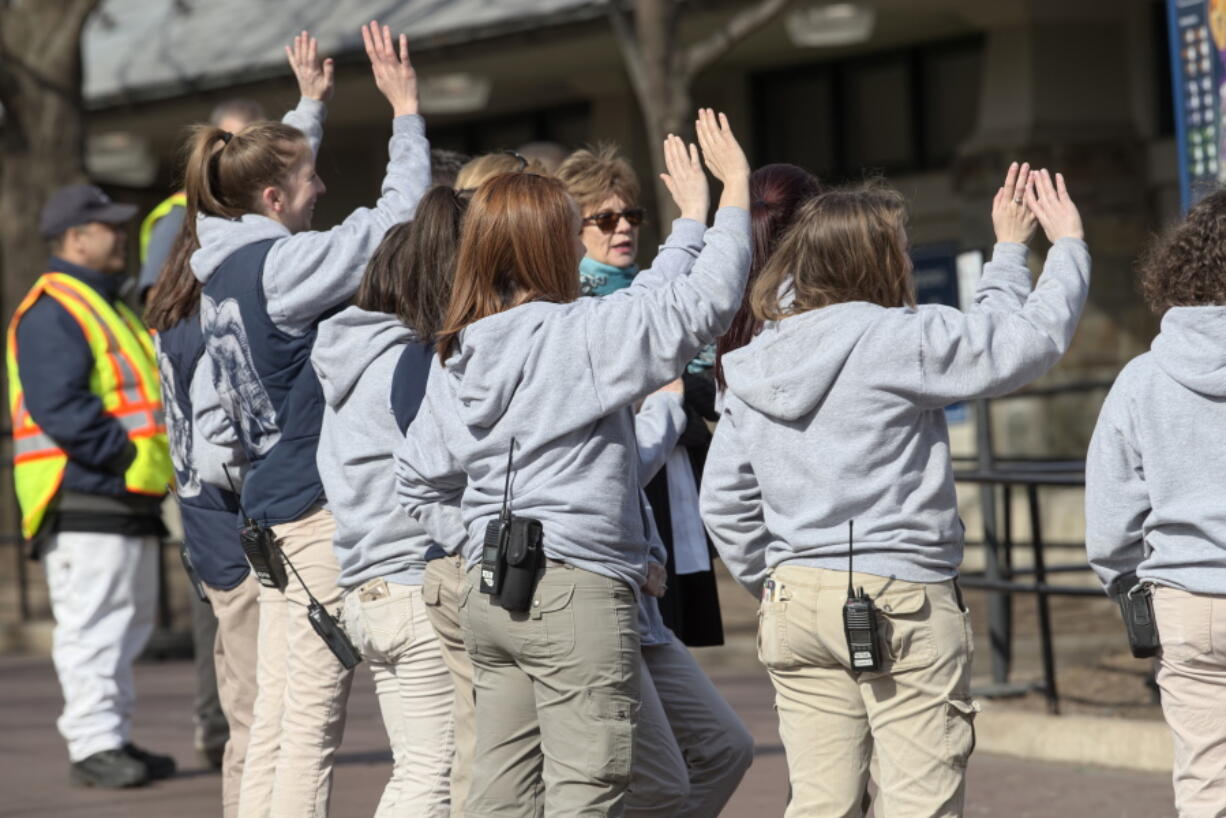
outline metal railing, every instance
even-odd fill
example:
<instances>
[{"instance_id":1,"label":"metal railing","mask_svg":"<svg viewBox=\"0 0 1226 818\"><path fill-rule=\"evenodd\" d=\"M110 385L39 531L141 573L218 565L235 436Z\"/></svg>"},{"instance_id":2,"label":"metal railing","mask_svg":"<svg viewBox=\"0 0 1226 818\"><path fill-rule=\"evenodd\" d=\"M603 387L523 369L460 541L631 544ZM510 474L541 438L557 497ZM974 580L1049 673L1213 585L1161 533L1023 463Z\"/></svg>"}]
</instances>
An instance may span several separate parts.
<instances>
[{"instance_id":1,"label":"metal railing","mask_svg":"<svg viewBox=\"0 0 1226 818\"><path fill-rule=\"evenodd\" d=\"M1089 597L1110 601L1101 588L1050 584L1050 574L1089 572L1089 564L1047 567L1045 550L1049 545L1043 535L1039 488L1085 488L1085 459L1055 458L999 458L995 457L991 424L991 400L977 400L976 456L955 458L955 481L979 485L984 538L984 571L961 573L959 583L965 588L988 593L988 638L994 684L977 692L983 695L1016 695L1037 688L1043 692L1050 713L1060 713L1050 601L1052 596ZM1043 680L1039 685L1010 684L1013 644L1012 600L1015 593L1035 596ZM1014 567L1013 490L1020 486L1026 493L1032 568ZM999 401L1051 397L1110 389L1112 381L1086 380L1059 385L1035 387L993 400ZM1003 526L997 524L997 491L1002 495ZM1023 576L1033 577L1031 582L1018 581ZM1067 544L1084 549L1085 544Z\"/></svg>"}]
</instances>

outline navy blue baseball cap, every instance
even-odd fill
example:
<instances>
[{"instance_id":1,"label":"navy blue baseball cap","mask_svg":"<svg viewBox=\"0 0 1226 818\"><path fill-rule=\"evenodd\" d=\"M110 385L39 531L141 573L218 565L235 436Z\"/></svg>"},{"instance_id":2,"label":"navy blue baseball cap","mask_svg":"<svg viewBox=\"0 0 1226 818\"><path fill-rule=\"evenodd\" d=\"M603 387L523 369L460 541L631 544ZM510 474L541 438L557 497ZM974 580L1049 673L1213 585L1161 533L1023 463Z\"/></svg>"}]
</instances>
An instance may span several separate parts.
<instances>
[{"instance_id":1,"label":"navy blue baseball cap","mask_svg":"<svg viewBox=\"0 0 1226 818\"><path fill-rule=\"evenodd\" d=\"M85 184L74 184L59 188L51 196L42 210L40 218L40 232L43 238L49 239L60 235L70 228L93 222L109 224L120 224L128 221L136 215L138 208L134 205L114 203L99 187Z\"/></svg>"}]
</instances>

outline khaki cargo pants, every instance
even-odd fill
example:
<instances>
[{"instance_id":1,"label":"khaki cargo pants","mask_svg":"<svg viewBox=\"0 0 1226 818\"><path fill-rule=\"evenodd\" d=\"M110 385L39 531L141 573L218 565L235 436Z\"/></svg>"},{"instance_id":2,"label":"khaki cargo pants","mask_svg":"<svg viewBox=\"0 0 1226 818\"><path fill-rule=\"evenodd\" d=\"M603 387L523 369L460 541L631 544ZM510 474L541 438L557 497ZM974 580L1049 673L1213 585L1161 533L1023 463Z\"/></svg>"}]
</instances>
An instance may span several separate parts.
<instances>
[{"instance_id":1,"label":"khaki cargo pants","mask_svg":"<svg viewBox=\"0 0 1226 818\"><path fill-rule=\"evenodd\" d=\"M1167 587L1158 587L1154 594L1155 617L1162 646L1157 674L1164 717L1173 734L1174 752L1173 780L1176 805L1180 818L1215 818L1226 815L1226 596L1198 594Z\"/></svg>"},{"instance_id":2,"label":"khaki cargo pants","mask_svg":"<svg viewBox=\"0 0 1226 818\"><path fill-rule=\"evenodd\" d=\"M476 748L466 818L529 818L536 815L542 798L546 818L620 818L624 810L640 696L640 645L635 594L626 583L551 560L543 571L529 612L511 614L478 590L479 567L469 569L460 608L465 644L473 663L476 704Z\"/></svg>"},{"instance_id":3,"label":"khaki cargo pants","mask_svg":"<svg viewBox=\"0 0 1226 818\"><path fill-rule=\"evenodd\" d=\"M853 583L871 596L878 610L878 629L885 662L880 672L852 673L842 621L842 609L847 596L847 573L811 567L783 566L772 573L777 590L760 604L759 656L772 678L793 794L785 818L860 818L872 759L876 754L877 813L892 818L942 818L963 815L965 767L974 746L973 720L977 708L968 695L972 647L970 623L953 582L917 583L859 573L853 574Z\"/></svg>"},{"instance_id":4,"label":"khaki cargo pants","mask_svg":"<svg viewBox=\"0 0 1226 818\"><path fill-rule=\"evenodd\" d=\"M328 814L334 759L342 738L352 670L345 670L310 624L307 613L309 600L301 582L307 583L314 596L331 613L337 612L343 592L336 584L340 569L332 545L335 523L329 511L318 507L296 521L272 527L278 543L301 575L300 579L291 571L285 592L261 586L259 593L257 690L239 800L239 818L325 818Z\"/></svg>"},{"instance_id":5,"label":"khaki cargo pants","mask_svg":"<svg viewBox=\"0 0 1226 818\"><path fill-rule=\"evenodd\" d=\"M453 714L454 755L450 777L451 818L463 818L471 777L471 770L475 744L475 714L473 690L473 666L465 648L463 632L459 617L459 601L467 586L463 558L457 555L434 559L428 562L423 580L422 593L426 614L439 640L443 658L450 673L454 691Z\"/></svg>"}]
</instances>

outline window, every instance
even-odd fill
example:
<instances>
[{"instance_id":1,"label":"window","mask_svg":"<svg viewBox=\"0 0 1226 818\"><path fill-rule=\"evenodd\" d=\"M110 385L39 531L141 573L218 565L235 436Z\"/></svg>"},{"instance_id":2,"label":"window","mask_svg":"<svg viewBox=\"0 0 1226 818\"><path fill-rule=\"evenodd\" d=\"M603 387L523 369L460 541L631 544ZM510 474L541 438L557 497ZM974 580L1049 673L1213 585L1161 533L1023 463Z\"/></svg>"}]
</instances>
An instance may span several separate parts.
<instances>
[{"instance_id":1,"label":"window","mask_svg":"<svg viewBox=\"0 0 1226 818\"><path fill-rule=\"evenodd\" d=\"M575 148L587 141L589 126L589 107L586 102L500 116L431 128L430 139L432 147L454 150L474 156L502 149L513 149L528 142L537 141L556 142L568 148Z\"/></svg>"},{"instance_id":2,"label":"window","mask_svg":"<svg viewBox=\"0 0 1226 818\"><path fill-rule=\"evenodd\" d=\"M952 160L960 143L968 137L976 121L983 49L983 39L977 37L866 56L760 73L752 81L758 163L793 162L832 180L860 177L867 170L902 172L944 167Z\"/></svg>"}]
</instances>

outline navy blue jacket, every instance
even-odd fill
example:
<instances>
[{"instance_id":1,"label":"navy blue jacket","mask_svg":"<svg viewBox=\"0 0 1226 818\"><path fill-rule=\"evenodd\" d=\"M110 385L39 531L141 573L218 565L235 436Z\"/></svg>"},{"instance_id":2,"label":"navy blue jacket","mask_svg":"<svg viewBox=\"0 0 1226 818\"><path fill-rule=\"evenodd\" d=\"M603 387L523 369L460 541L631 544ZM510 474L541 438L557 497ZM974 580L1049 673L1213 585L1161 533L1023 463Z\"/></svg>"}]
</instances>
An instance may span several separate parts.
<instances>
[{"instance_id":1,"label":"navy blue jacket","mask_svg":"<svg viewBox=\"0 0 1226 818\"><path fill-rule=\"evenodd\" d=\"M34 420L69 456L61 491L139 498L125 489L123 474L135 453L120 422L105 413L101 399L90 390L90 377L94 367L94 357L78 322L54 299L44 294L23 316L17 328L17 360L27 408ZM52 256L47 271L68 274L90 286L107 301L118 302L123 276L100 273Z\"/></svg>"},{"instance_id":2,"label":"navy blue jacket","mask_svg":"<svg viewBox=\"0 0 1226 818\"><path fill-rule=\"evenodd\" d=\"M213 588L229 591L243 581L249 569L236 528L239 512L238 501L233 493L201 481L193 463L191 385L205 348L199 317L197 313L158 334L158 349L163 397L184 533L184 541L199 578Z\"/></svg>"},{"instance_id":3,"label":"navy blue jacket","mask_svg":"<svg viewBox=\"0 0 1226 818\"><path fill-rule=\"evenodd\" d=\"M243 510L267 526L298 520L325 497L315 461L324 408L323 392L309 358L316 334L314 326L303 335L292 335L277 327L269 315L263 283L265 259L274 242L270 240L245 245L225 260L203 286L201 326L214 371L219 400L236 427L250 466L241 491Z\"/></svg>"}]
</instances>

